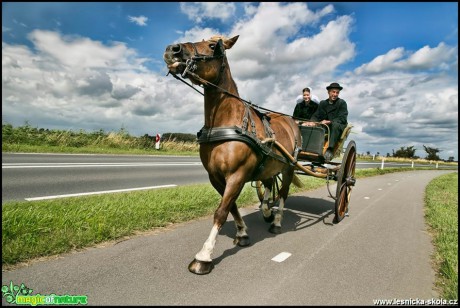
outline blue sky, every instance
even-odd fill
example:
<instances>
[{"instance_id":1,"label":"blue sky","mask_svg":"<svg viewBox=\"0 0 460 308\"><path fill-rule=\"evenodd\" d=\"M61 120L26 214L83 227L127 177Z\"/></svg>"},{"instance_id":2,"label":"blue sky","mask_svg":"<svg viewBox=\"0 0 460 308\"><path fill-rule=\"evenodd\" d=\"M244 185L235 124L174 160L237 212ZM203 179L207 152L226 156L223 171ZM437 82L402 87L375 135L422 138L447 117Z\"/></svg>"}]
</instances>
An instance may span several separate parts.
<instances>
[{"instance_id":1,"label":"blue sky","mask_svg":"<svg viewBox=\"0 0 460 308\"><path fill-rule=\"evenodd\" d=\"M212 3L208 2L168 3L114 3L70 2L25 3L3 2L2 7L2 122L21 126L27 121L34 127L57 129L118 131L122 126L133 135L173 132L196 133L203 124L203 97L166 74L167 70L162 58L165 47L173 42L196 41L218 34L229 36L240 35L237 44L226 53L241 97L267 108L292 115L297 95L308 85L321 100L327 97L326 86L332 82L339 82L344 88L340 96L347 101L349 108L349 122L355 126L349 138L355 140L359 153L367 152L385 154L406 146L415 146L417 156L426 157L423 145L440 149L440 158L458 157L458 2L397 2L360 3L356 2Z\"/></svg>"}]
</instances>

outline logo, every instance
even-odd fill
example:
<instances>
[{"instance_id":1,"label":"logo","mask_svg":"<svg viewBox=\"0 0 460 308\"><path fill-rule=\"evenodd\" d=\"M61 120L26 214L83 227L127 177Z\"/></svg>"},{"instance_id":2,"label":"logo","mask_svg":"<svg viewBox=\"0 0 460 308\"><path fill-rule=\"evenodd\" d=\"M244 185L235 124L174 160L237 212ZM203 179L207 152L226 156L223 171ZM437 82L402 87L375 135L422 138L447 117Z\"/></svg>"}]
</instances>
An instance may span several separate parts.
<instances>
[{"instance_id":1,"label":"logo","mask_svg":"<svg viewBox=\"0 0 460 308\"><path fill-rule=\"evenodd\" d=\"M2 297L7 299L6 300L9 304L38 306L39 305L87 305L87 296L77 295L59 295L53 294L47 295L35 294L37 295L32 295L33 290L28 288L22 282L20 286L16 285L11 281L9 285L2 285L1 292L2 290Z\"/></svg>"}]
</instances>

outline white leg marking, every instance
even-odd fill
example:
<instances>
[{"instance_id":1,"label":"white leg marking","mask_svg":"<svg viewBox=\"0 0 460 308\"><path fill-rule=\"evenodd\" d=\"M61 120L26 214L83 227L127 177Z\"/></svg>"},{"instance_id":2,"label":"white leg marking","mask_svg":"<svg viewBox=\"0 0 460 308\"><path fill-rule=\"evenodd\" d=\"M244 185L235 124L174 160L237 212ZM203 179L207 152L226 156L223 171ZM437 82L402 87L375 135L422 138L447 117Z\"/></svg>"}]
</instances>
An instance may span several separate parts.
<instances>
[{"instance_id":1,"label":"white leg marking","mask_svg":"<svg viewBox=\"0 0 460 308\"><path fill-rule=\"evenodd\" d=\"M281 223L283 214L284 204L284 198L280 198L279 206L277 211L276 212L275 217L273 223L273 225L281 227Z\"/></svg>"},{"instance_id":2,"label":"white leg marking","mask_svg":"<svg viewBox=\"0 0 460 308\"><path fill-rule=\"evenodd\" d=\"M215 246L217 236L219 231L217 227L217 226L214 225L211 230L210 234L208 238L205 242L201 251L196 254L195 257L196 260L207 262L212 261L211 256L212 253Z\"/></svg>"}]
</instances>

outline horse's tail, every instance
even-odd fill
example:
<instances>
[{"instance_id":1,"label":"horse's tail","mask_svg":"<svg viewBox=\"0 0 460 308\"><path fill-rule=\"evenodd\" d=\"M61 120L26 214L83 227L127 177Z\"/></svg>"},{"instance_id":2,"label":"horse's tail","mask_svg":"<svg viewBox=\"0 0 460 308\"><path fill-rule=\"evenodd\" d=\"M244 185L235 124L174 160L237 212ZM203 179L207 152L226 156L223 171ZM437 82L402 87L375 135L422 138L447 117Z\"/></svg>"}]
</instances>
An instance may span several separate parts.
<instances>
[{"instance_id":1,"label":"horse's tail","mask_svg":"<svg viewBox=\"0 0 460 308\"><path fill-rule=\"evenodd\" d=\"M300 188L304 187L304 184L303 183L298 176L294 173L293 176L292 182L296 187Z\"/></svg>"}]
</instances>

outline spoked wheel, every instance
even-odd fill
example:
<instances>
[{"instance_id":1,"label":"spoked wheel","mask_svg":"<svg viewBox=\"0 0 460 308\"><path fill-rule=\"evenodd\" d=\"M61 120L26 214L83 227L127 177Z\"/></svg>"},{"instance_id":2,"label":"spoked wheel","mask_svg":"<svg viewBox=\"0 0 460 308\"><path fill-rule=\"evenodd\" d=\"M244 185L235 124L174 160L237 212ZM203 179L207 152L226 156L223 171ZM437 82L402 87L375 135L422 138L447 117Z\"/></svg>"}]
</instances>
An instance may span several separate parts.
<instances>
[{"instance_id":1,"label":"spoked wheel","mask_svg":"<svg viewBox=\"0 0 460 308\"><path fill-rule=\"evenodd\" d=\"M279 192L281 188L283 183L281 174L279 174L273 177L273 184L271 190L271 195L269 199L269 205L273 206L275 204L279 201L280 195L279 197ZM263 183L260 180L256 182L256 189L259 200L261 202L263 201L265 192L265 187Z\"/></svg>"},{"instance_id":2,"label":"spoked wheel","mask_svg":"<svg viewBox=\"0 0 460 308\"><path fill-rule=\"evenodd\" d=\"M351 191L356 181L355 177L356 157L356 145L354 141L350 141L343 156L342 163L337 175L337 185L335 207L335 215L334 222L339 223L345 216L348 212L348 207L351 195Z\"/></svg>"}]
</instances>

